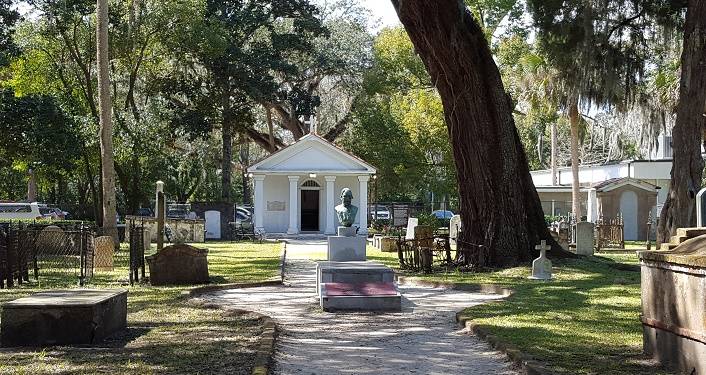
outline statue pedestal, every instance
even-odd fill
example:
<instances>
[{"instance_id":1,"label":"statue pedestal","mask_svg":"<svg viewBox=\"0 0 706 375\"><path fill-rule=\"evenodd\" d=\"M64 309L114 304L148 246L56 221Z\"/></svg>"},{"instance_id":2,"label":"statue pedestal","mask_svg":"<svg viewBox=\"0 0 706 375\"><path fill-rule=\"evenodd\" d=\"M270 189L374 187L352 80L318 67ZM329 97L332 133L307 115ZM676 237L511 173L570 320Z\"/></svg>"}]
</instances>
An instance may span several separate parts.
<instances>
[{"instance_id":1,"label":"statue pedestal","mask_svg":"<svg viewBox=\"0 0 706 375\"><path fill-rule=\"evenodd\" d=\"M338 226L337 228L337 232L338 236L349 237L355 237L357 234L357 229L356 227L352 227Z\"/></svg>"},{"instance_id":2,"label":"statue pedestal","mask_svg":"<svg viewBox=\"0 0 706 375\"><path fill-rule=\"evenodd\" d=\"M362 237L333 236L329 236L328 241L327 260L332 261L364 261L367 259L366 252L366 238L361 236Z\"/></svg>"}]
</instances>

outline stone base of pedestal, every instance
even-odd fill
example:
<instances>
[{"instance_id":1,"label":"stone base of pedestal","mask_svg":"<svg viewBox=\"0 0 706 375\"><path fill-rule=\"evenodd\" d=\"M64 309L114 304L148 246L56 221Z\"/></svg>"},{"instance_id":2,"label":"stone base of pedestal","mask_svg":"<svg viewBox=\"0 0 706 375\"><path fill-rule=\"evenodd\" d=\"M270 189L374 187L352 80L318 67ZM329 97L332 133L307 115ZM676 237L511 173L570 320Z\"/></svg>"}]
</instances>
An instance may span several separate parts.
<instances>
[{"instance_id":1,"label":"stone base of pedestal","mask_svg":"<svg viewBox=\"0 0 706 375\"><path fill-rule=\"evenodd\" d=\"M324 311L401 311L401 296L396 287L393 283L363 283L359 284L343 283L323 283L321 286L321 292L320 305Z\"/></svg>"},{"instance_id":2,"label":"stone base of pedestal","mask_svg":"<svg viewBox=\"0 0 706 375\"><path fill-rule=\"evenodd\" d=\"M317 263L317 293L320 293L320 285L323 283L348 283L352 284L373 283L393 283L395 279L394 271L390 268L380 263L367 261L337 262L326 261Z\"/></svg>"},{"instance_id":3,"label":"stone base of pedestal","mask_svg":"<svg viewBox=\"0 0 706 375\"><path fill-rule=\"evenodd\" d=\"M328 239L327 261L364 261L367 259L366 254L366 246L367 242L365 237L331 236Z\"/></svg>"},{"instance_id":4,"label":"stone base of pedestal","mask_svg":"<svg viewBox=\"0 0 706 375\"><path fill-rule=\"evenodd\" d=\"M126 329L127 305L127 291L122 289L104 290L76 289L78 290L58 290L38 293L34 295L9 302L3 305L0 332L0 341L3 347L31 346L35 347L56 345L95 344L114 333Z\"/></svg>"}]
</instances>

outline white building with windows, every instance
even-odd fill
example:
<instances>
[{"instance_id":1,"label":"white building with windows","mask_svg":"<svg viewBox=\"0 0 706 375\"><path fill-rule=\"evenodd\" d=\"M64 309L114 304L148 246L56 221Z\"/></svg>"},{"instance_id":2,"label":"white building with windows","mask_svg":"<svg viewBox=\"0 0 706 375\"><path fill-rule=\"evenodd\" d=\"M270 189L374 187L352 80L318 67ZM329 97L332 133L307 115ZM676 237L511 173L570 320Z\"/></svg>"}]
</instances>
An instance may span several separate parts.
<instances>
[{"instance_id":1,"label":"white building with windows","mask_svg":"<svg viewBox=\"0 0 706 375\"><path fill-rule=\"evenodd\" d=\"M305 136L295 143L251 165L247 170L254 181L254 220L256 230L269 234L298 234L302 233L323 234L335 234L338 222L334 207L340 203L340 191L347 186L352 190L354 197L353 203L359 210L355 224L361 234L367 233L368 182L377 171L373 166L313 133Z\"/></svg>"}]
</instances>

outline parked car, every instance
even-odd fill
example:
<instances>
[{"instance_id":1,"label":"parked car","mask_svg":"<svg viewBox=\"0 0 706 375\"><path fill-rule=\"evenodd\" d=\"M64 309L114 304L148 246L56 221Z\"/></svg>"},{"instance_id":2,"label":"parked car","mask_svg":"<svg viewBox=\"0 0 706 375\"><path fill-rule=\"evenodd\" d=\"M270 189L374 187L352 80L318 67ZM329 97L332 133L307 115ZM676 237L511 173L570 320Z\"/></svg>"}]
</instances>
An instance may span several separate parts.
<instances>
[{"instance_id":1,"label":"parked car","mask_svg":"<svg viewBox=\"0 0 706 375\"><path fill-rule=\"evenodd\" d=\"M152 208L148 207L141 207L143 208L138 208L136 215L138 216L149 217L154 217L154 212Z\"/></svg>"},{"instance_id":2,"label":"parked car","mask_svg":"<svg viewBox=\"0 0 706 375\"><path fill-rule=\"evenodd\" d=\"M188 217L191 211L191 204L167 204L166 218L175 218L184 219Z\"/></svg>"},{"instance_id":3,"label":"parked car","mask_svg":"<svg viewBox=\"0 0 706 375\"><path fill-rule=\"evenodd\" d=\"M443 220L450 220L454 215L455 214L451 211L445 210L437 210L432 212L433 215L437 218Z\"/></svg>"},{"instance_id":4,"label":"parked car","mask_svg":"<svg viewBox=\"0 0 706 375\"><path fill-rule=\"evenodd\" d=\"M246 214L239 210L236 210L235 214L236 218L236 222L250 222L252 217Z\"/></svg>"},{"instance_id":5,"label":"parked car","mask_svg":"<svg viewBox=\"0 0 706 375\"><path fill-rule=\"evenodd\" d=\"M56 220L66 220L67 213L61 210L57 207L54 207L43 204L39 204L39 209L41 213L43 218L47 219Z\"/></svg>"},{"instance_id":6,"label":"parked car","mask_svg":"<svg viewBox=\"0 0 706 375\"><path fill-rule=\"evenodd\" d=\"M252 218L252 211L250 208L246 207L236 207L236 213L241 213L241 214L250 218Z\"/></svg>"},{"instance_id":7,"label":"parked car","mask_svg":"<svg viewBox=\"0 0 706 375\"><path fill-rule=\"evenodd\" d=\"M0 203L0 220L36 220L43 219L43 215L40 211L40 205L36 202L31 203Z\"/></svg>"}]
</instances>

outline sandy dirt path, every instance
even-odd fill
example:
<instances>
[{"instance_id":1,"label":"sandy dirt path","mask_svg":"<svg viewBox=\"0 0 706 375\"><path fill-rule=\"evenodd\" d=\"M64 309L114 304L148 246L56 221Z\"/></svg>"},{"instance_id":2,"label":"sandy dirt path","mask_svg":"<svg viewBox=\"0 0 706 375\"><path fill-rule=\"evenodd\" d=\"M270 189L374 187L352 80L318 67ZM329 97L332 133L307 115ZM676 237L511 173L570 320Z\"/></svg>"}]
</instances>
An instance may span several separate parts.
<instances>
[{"instance_id":1,"label":"sandy dirt path","mask_svg":"<svg viewBox=\"0 0 706 375\"><path fill-rule=\"evenodd\" d=\"M210 302L259 312L270 316L278 323L279 333L273 371L278 374L516 374L504 356L476 337L459 330L454 318L456 312L468 307L496 299L500 296L437 288L410 286L399 286L403 297L403 311L396 313L324 313L318 306L315 288L315 263L306 259L296 259L302 254L310 254L312 250L320 250L321 243L300 244L289 244L284 286L226 290L200 297Z\"/></svg>"}]
</instances>

